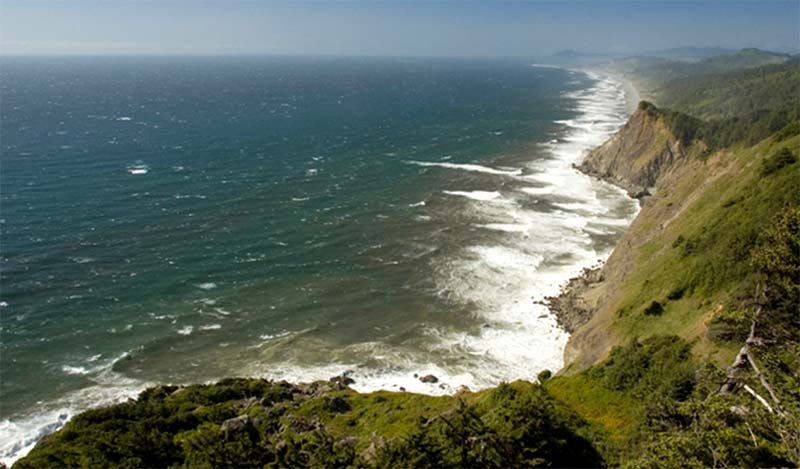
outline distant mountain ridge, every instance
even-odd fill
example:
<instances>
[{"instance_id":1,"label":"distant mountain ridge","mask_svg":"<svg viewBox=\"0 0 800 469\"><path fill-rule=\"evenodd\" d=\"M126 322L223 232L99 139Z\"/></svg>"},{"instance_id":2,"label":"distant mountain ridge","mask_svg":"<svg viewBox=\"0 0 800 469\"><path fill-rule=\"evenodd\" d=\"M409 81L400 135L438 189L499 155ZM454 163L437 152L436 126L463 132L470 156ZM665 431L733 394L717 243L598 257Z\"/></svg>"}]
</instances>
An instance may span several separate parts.
<instances>
[{"instance_id":1,"label":"distant mountain ridge","mask_svg":"<svg viewBox=\"0 0 800 469\"><path fill-rule=\"evenodd\" d=\"M721 55L734 53L737 52L733 49L718 47L705 47L687 46L685 47L681 47L657 50L644 53L643 55L656 57L669 58L682 58L693 59L706 58Z\"/></svg>"},{"instance_id":2,"label":"distant mountain ridge","mask_svg":"<svg viewBox=\"0 0 800 469\"><path fill-rule=\"evenodd\" d=\"M608 54L603 54L584 52L579 51L571 49L565 49L552 54L553 57L566 58L577 58L592 57L596 57L600 55L606 55Z\"/></svg>"},{"instance_id":3,"label":"distant mountain ridge","mask_svg":"<svg viewBox=\"0 0 800 469\"><path fill-rule=\"evenodd\" d=\"M746 68L782 63L792 58L791 54L771 51L754 48L747 48L736 50L719 47L700 47L689 46L683 47L627 54L611 52L589 52L570 49L561 50L542 59L546 62L560 64L573 64L578 65L597 64L605 62L626 63L630 66L648 66L661 65L674 76L701 73L723 72Z\"/></svg>"},{"instance_id":4,"label":"distant mountain ridge","mask_svg":"<svg viewBox=\"0 0 800 469\"><path fill-rule=\"evenodd\" d=\"M769 65L780 64L790 59L791 55L787 54L772 52L754 48L747 48L734 53L715 56L700 62L705 68L718 72Z\"/></svg>"}]
</instances>

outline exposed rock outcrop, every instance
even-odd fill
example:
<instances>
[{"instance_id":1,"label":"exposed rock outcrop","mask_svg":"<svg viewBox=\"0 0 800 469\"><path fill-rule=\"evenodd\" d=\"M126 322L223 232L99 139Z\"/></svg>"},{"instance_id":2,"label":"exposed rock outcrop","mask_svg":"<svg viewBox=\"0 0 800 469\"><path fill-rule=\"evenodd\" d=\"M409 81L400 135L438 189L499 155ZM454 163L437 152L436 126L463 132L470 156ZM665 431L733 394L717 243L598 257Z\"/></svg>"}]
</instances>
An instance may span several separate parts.
<instances>
[{"instance_id":1,"label":"exposed rock outcrop","mask_svg":"<svg viewBox=\"0 0 800 469\"><path fill-rule=\"evenodd\" d=\"M247 431L251 425L250 417L246 414L224 421L220 427L220 433L224 435L226 439L231 437L236 434Z\"/></svg>"},{"instance_id":2,"label":"exposed rock outcrop","mask_svg":"<svg viewBox=\"0 0 800 469\"><path fill-rule=\"evenodd\" d=\"M560 295L546 298L545 303L556 316L560 326L568 332L572 333L579 327L589 321L596 307L596 296L590 292L603 282L602 268L598 267L591 269L584 269L581 275L571 279L563 289Z\"/></svg>"},{"instance_id":3,"label":"exposed rock outcrop","mask_svg":"<svg viewBox=\"0 0 800 469\"><path fill-rule=\"evenodd\" d=\"M612 325L623 294L622 287L639 265L638 255L642 246L650 242L672 223L681 213L703 193L704 188L720 175L733 170L735 164L725 160L719 152L704 159L695 157L707 149L702 142L696 141L686 146L671 132L662 112L649 103L643 101L624 127L607 142L589 154L579 169L623 188L633 196L647 199L637 217L623 236L607 261L599 270L589 270L580 277L571 280L558 297L547 300L561 323L572 335L565 351L566 374L574 373L593 365L604 358L612 347L621 344Z\"/></svg>"},{"instance_id":4,"label":"exposed rock outcrop","mask_svg":"<svg viewBox=\"0 0 800 469\"><path fill-rule=\"evenodd\" d=\"M590 153L578 169L588 174L605 180L623 188L633 197L642 198L655 193L660 179L669 172L686 157L682 142L672 134L664 122L661 113L651 104L643 101L621 130L605 143Z\"/></svg>"},{"instance_id":5,"label":"exposed rock outcrop","mask_svg":"<svg viewBox=\"0 0 800 469\"><path fill-rule=\"evenodd\" d=\"M340 389L342 389L356 382L350 376L350 371L344 371L341 375L335 376L330 378L329 381L335 385Z\"/></svg>"}]
</instances>

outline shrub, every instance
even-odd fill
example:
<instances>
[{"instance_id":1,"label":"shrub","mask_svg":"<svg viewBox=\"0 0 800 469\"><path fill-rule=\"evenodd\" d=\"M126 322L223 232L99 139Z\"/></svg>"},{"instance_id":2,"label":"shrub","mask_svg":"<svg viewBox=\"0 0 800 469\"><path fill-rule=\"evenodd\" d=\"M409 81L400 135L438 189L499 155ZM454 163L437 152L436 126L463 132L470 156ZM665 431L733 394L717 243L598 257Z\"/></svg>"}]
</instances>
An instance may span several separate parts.
<instances>
[{"instance_id":1,"label":"shrub","mask_svg":"<svg viewBox=\"0 0 800 469\"><path fill-rule=\"evenodd\" d=\"M667 297L670 301L674 301L679 300L683 297L685 292L686 292L686 287L677 287L670 292Z\"/></svg>"},{"instance_id":2,"label":"shrub","mask_svg":"<svg viewBox=\"0 0 800 469\"><path fill-rule=\"evenodd\" d=\"M537 379L539 383L543 383L549 379L551 378L552 374L550 370L543 370L537 375Z\"/></svg>"},{"instance_id":3,"label":"shrub","mask_svg":"<svg viewBox=\"0 0 800 469\"><path fill-rule=\"evenodd\" d=\"M773 314L784 313L794 322L794 327L800 326L800 317L797 305L800 305L800 206L788 206L775 217L772 225L761 234L758 245L753 254L753 263L759 271L766 288L764 301L765 305Z\"/></svg>"},{"instance_id":4,"label":"shrub","mask_svg":"<svg viewBox=\"0 0 800 469\"><path fill-rule=\"evenodd\" d=\"M657 392L668 396L685 395L685 390L691 388L694 366L689 359L690 347L685 341L675 336L656 336L634 342L624 347L614 347L607 361L591 370L593 376L601 379L605 386L611 389L631 392L637 396L649 396Z\"/></svg>"},{"instance_id":5,"label":"shrub","mask_svg":"<svg viewBox=\"0 0 800 469\"><path fill-rule=\"evenodd\" d=\"M664 311L663 305L658 301L652 301L644 310L644 314L650 316L660 316Z\"/></svg>"},{"instance_id":6,"label":"shrub","mask_svg":"<svg viewBox=\"0 0 800 469\"><path fill-rule=\"evenodd\" d=\"M789 148L783 147L771 156L764 159L762 163L761 174L763 176L769 175L789 165L794 164L797 160L797 158Z\"/></svg>"},{"instance_id":7,"label":"shrub","mask_svg":"<svg viewBox=\"0 0 800 469\"><path fill-rule=\"evenodd\" d=\"M800 134L800 121L794 121L786 126L774 135L775 140L779 142L785 140L794 136Z\"/></svg>"}]
</instances>

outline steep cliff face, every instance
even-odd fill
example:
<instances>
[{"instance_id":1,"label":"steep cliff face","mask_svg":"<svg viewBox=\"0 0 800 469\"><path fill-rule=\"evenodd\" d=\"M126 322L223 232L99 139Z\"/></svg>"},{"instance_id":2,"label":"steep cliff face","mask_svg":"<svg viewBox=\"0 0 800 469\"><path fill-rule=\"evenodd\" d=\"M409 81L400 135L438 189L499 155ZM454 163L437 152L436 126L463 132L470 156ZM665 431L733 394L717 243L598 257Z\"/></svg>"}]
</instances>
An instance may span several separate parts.
<instances>
[{"instance_id":1,"label":"steep cliff face","mask_svg":"<svg viewBox=\"0 0 800 469\"><path fill-rule=\"evenodd\" d=\"M604 359L613 346L623 344L629 337L615 325L631 292L639 286L631 284L639 280L650 282L643 268L645 261L643 252L654 249L665 250L670 248L675 239L670 226L688 207L697 201L706 185L711 182L710 169L719 175L735 169L733 165L726 164L723 154L719 154L706 161L684 159L681 164L663 165L663 173L653 173L654 180L650 187L661 188L644 202L642 209L596 277L602 280L590 283L590 289L566 292L576 297L567 301L578 304L589 305L590 311L583 311L584 324L574 330L565 352L565 362L572 365L573 371L580 371ZM671 289L671 285L664 285L664 289ZM616 176L624 181L627 176ZM669 241L658 240L667 237ZM641 310L632 314L642 314Z\"/></svg>"},{"instance_id":2,"label":"steep cliff face","mask_svg":"<svg viewBox=\"0 0 800 469\"><path fill-rule=\"evenodd\" d=\"M580 167L582 171L625 188L631 196L639 198L655 193L658 189L657 181L672 170L685 159L685 150L680 140L673 135L664 123L660 112L647 102L642 102L626 124L617 134L604 144L590 153Z\"/></svg>"},{"instance_id":3,"label":"steep cliff face","mask_svg":"<svg viewBox=\"0 0 800 469\"><path fill-rule=\"evenodd\" d=\"M672 134L659 111L644 104L617 135L588 156L581 168L632 191L646 190L653 195L646 198L640 212L600 272L588 278L572 282L555 306L579 305L561 321L574 331L565 352L566 374L575 373L603 360L612 348L634 339L659 334L676 334L692 342L697 356L723 364L730 361L734 351L723 342L713 340L711 329L741 313L741 298L752 293L753 272L750 256L762 230L782 207L800 201L800 164L787 165L774 174L761 168L783 150L800 147L797 137L787 139L769 138L752 147L742 147L710 153L702 141L694 141L685 146Z\"/></svg>"}]
</instances>

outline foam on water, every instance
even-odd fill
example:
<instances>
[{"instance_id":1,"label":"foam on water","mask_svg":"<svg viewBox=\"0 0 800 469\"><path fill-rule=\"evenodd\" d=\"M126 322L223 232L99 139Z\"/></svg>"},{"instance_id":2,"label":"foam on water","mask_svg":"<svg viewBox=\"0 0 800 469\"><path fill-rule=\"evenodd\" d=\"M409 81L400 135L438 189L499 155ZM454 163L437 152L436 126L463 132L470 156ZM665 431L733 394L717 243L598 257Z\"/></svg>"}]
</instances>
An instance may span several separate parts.
<instances>
[{"instance_id":1,"label":"foam on water","mask_svg":"<svg viewBox=\"0 0 800 469\"><path fill-rule=\"evenodd\" d=\"M501 199L502 195L497 191L449 191L445 190L443 193L450 195L465 197L471 199L479 201L494 201L498 199Z\"/></svg>"},{"instance_id":2,"label":"foam on water","mask_svg":"<svg viewBox=\"0 0 800 469\"><path fill-rule=\"evenodd\" d=\"M93 385L67 394L55 401L44 404L26 415L19 416L12 421L4 418L0 423L0 461L10 466L30 452L41 437L58 430L73 416L85 410L123 402L136 397L140 392L154 383L147 383L128 378L111 370L114 362L124 357L125 355L103 361L98 365L90 368L82 367L63 367L76 370L80 369L80 373L92 381ZM98 362L97 358L89 357L88 362Z\"/></svg>"},{"instance_id":3,"label":"foam on water","mask_svg":"<svg viewBox=\"0 0 800 469\"><path fill-rule=\"evenodd\" d=\"M477 225L491 230L508 233L490 245L484 243L468 246L436 266L435 278L440 294L450 300L478 306L478 312L488 324L476 334L441 332L440 342L442 346L457 348L479 358L466 370L455 370L460 383L467 382L469 387L486 387L504 380L524 378L530 379L543 369L558 370L563 366L562 352L569 335L557 326L556 318L545 306L531 302L558 294L561 285L584 268L609 255L611 250L596 248L591 236L599 225L620 231L635 217L638 207L622 190L591 178L573 169L591 149L600 144L623 125L626 118L625 103L615 81L595 75L596 83L591 89L571 93L568 97L575 100L578 116L565 123L567 130L561 141L551 142L544 146L551 158L534 160L527 169L530 174L519 178L537 181L537 187L522 187L507 199L507 204L475 204L470 212L491 222ZM549 200L558 210L548 212L522 208L529 198ZM470 197L483 202L487 197ZM496 192L489 192L493 198L501 196Z\"/></svg>"},{"instance_id":4,"label":"foam on water","mask_svg":"<svg viewBox=\"0 0 800 469\"><path fill-rule=\"evenodd\" d=\"M502 231L513 233L520 233L527 234L528 229L530 228L529 225L520 224L504 223L489 223L485 224L481 224L477 225L477 226L491 230Z\"/></svg>"},{"instance_id":5,"label":"foam on water","mask_svg":"<svg viewBox=\"0 0 800 469\"><path fill-rule=\"evenodd\" d=\"M522 170L520 169L507 170L492 168L480 165L472 164L462 164L448 163L434 162L414 161L406 161L406 163L425 167L438 167L484 173L489 174L511 176L517 176L522 174Z\"/></svg>"},{"instance_id":6,"label":"foam on water","mask_svg":"<svg viewBox=\"0 0 800 469\"><path fill-rule=\"evenodd\" d=\"M524 187L519 189L521 191L530 195L545 195L553 193L553 187Z\"/></svg>"},{"instance_id":7,"label":"foam on water","mask_svg":"<svg viewBox=\"0 0 800 469\"><path fill-rule=\"evenodd\" d=\"M136 163L132 164L127 167L127 171L132 175L143 175L149 173L149 167L141 161L137 161Z\"/></svg>"},{"instance_id":8,"label":"foam on water","mask_svg":"<svg viewBox=\"0 0 800 469\"><path fill-rule=\"evenodd\" d=\"M86 367L80 366L73 366L65 365L62 367L62 371L67 374L76 375L84 375L90 372Z\"/></svg>"},{"instance_id":9,"label":"foam on water","mask_svg":"<svg viewBox=\"0 0 800 469\"><path fill-rule=\"evenodd\" d=\"M480 330L469 332L433 328L425 331L427 353L408 353L379 344L368 344L377 365L341 360L337 363L312 366L286 362L277 367L254 366L248 370L256 375L300 381L322 379L345 372L355 380L354 388L360 391L383 389L409 391L434 395L452 393L464 386L474 389L490 387L504 381L533 378L544 369L555 371L563 367L563 351L569 335L558 326L555 316L540 301L557 293L566 281L610 254L610 249L597 247L592 238L599 230L606 234L620 234L636 215L639 205L622 190L591 178L573 169L591 149L600 144L624 124L627 113L618 84L602 76L592 76L596 81L592 88L568 94L580 115L563 124L567 129L562 139L550 141L543 147L550 157L532 161L526 171L502 172L488 167L458 166L452 168L514 177L521 183L534 180L536 187L519 187L505 197L498 191L443 191L449 195L464 197L475 226L499 233L492 244L485 242L465 246L434 264L434 279L440 296L449 301L477 307L476 313L486 322ZM548 201L555 211L525 209L541 199ZM422 383L417 377L432 373L440 379L437 383ZM444 164L409 162L416 165L452 167ZM457 359L440 361L432 358L443 354ZM347 349L339 356L349 356Z\"/></svg>"}]
</instances>

